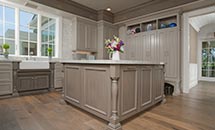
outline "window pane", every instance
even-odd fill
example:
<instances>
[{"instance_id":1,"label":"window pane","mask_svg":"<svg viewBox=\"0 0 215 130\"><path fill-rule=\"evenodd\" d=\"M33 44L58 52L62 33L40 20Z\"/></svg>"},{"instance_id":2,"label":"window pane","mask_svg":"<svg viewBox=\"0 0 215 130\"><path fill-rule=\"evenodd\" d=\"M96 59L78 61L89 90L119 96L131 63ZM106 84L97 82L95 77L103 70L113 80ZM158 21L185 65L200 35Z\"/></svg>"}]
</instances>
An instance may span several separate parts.
<instances>
[{"instance_id":1,"label":"window pane","mask_svg":"<svg viewBox=\"0 0 215 130\"><path fill-rule=\"evenodd\" d=\"M8 38L15 39L15 25L13 24L5 24L5 38Z\"/></svg>"},{"instance_id":2,"label":"window pane","mask_svg":"<svg viewBox=\"0 0 215 130\"><path fill-rule=\"evenodd\" d=\"M15 23L15 9L14 8L6 7L5 8L5 21L8 22Z\"/></svg>"},{"instance_id":3,"label":"window pane","mask_svg":"<svg viewBox=\"0 0 215 130\"><path fill-rule=\"evenodd\" d=\"M20 27L20 35L19 33L20 40L28 40L28 33L29 29L27 27L21 26Z\"/></svg>"},{"instance_id":4,"label":"window pane","mask_svg":"<svg viewBox=\"0 0 215 130\"><path fill-rule=\"evenodd\" d=\"M47 28L48 24L48 17L42 16L41 28L42 30L46 28Z\"/></svg>"},{"instance_id":5,"label":"window pane","mask_svg":"<svg viewBox=\"0 0 215 130\"><path fill-rule=\"evenodd\" d=\"M0 21L4 20L3 19L3 6L0 6Z\"/></svg>"},{"instance_id":6,"label":"window pane","mask_svg":"<svg viewBox=\"0 0 215 130\"><path fill-rule=\"evenodd\" d=\"M51 47L53 51L52 52L52 56L55 56L55 45L49 45L50 49Z\"/></svg>"},{"instance_id":7,"label":"window pane","mask_svg":"<svg viewBox=\"0 0 215 130\"><path fill-rule=\"evenodd\" d=\"M48 31L46 30L42 30L41 34L42 32L42 42L47 42L48 40Z\"/></svg>"},{"instance_id":8,"label":"window pane","mask_svg":"<svg viewBox=\"0 0 215 130\"><path fill-rule=\"evenodd\" d=\"M37 15L35 14L24 11L21 10L20 13L20 25L28 27L32 26L35 27L37 26Z\"/></svg>"},{"instance_id":9,"label":"window pane","mask_svg":"<svg viewBox=\"0 0 215 130\"><path fill-rule=\"evenodd\" d=\"M29 29L30 33L29 32L30 35L30 41L37 41L37 29L33 28L31 28Z\"/></svg>"},{"instance_id":10,"label":"window pane","mask_svg":"<svg viewBox=\"0 0 215 130\"><path fill-rule=\"evenodd\" d=\"M33 56L37 55L37 43L33 42L31 42L30 45L30 55L35 55Z\"/></svg>"},{"instance_id":11,"label":"window pane","mask_svg":"<svg viewBox=\"0 0 215 130\"><path fill-rule=\"evenodd\" d=\"M20 41L20 55L28 55L28 42L26 41Z\"/></svg>"},{"instance_id":12,"label":"window pane","mask_svg":"<svg viewBox=\"0 0 215 130\"><path fill-rule=\"evenodd\" d=\"M3 38L3 24L4 23L0 22L0 38Z\"/></svg>"},{"instance_id":13,"label":"window pane","mask_svg":"<svg viewBox=\"0 0 215 130\"><path fill-rule=\"evenodd\" d=\"M41 47L41 55L44 56L48 56L48 51L47 53L48 45L49 44L42 44Z\"/></svg>"},{"instance_id":14,"label":"window pane","mask_svg":"<svg viewBox=\"0 0 215 130\"><path fill-rule=\"evenodd\" d=\"M49 30L53 32L55 32L55 24L51 24L53 25L50 25Z\"/></svg>"},{"instance_id":15,"label":"window pane","mask_svg":"<svg viewBox=\"0 0 215 130\"><path fill-rule=\"evenodd\" d=\"M202 48L208 48L208 42L203 42L202 44Z\"/></svg>"},{"instance_id":16,"label":"window pane","mask_svg":"<svg viewBox=\"0 0 215 130\"><path fill-rule=\"evenodd\" d=\"M55 33L53 32L49 32L49 41L53 41L55 38Z\"/></svg>"},{"instance_id":17,"label":"window pane","mask_svg":"<svg viewBox=\"0 0 215 130\"><path fill-rule=\"evenodd\" d=\"M15 54L15 40L10 40L6 39L5 42L6 43L10 45L10 47L8 51L9 51L9 54Z\"/></svg>"}]
</instances>

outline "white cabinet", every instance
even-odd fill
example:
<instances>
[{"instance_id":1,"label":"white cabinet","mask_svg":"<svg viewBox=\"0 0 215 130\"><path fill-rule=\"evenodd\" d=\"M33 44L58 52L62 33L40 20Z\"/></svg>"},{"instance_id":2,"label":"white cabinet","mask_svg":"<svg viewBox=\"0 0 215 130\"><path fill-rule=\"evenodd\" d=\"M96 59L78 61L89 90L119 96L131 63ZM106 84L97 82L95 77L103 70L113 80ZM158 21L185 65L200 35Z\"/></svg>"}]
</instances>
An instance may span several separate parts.
<instances>
[{"instance_id":1,"label":"white cabinet","mask_svg":"<svg viewBox=\"0 0 215 130\"><path fill-rule=\"evenodd\" d=\"M74 28L73 37L73 51L83 51L96 52L97 50L97 24L96 22L85 20L87 19L75 18L77 19L73 20L73 30Z\"/></svg>"}]
</instances>

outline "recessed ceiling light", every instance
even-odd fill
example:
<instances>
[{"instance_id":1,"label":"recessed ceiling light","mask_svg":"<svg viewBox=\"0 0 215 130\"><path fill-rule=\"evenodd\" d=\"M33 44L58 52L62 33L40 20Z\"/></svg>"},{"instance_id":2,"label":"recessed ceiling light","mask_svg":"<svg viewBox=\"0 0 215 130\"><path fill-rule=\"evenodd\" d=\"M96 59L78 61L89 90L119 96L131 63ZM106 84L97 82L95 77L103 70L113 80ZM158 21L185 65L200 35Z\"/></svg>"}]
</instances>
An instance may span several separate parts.
<instances>
[{"instance_id":1,"label":"recessed ceiling light","mask_svg":"<svg viewBox=\"0 0 215 130\"><path fill-rule=\"evenodd\" d=\"M105 9L108 11L111 11L111 8L109 7Z\"/></svg>"}]
</instances>

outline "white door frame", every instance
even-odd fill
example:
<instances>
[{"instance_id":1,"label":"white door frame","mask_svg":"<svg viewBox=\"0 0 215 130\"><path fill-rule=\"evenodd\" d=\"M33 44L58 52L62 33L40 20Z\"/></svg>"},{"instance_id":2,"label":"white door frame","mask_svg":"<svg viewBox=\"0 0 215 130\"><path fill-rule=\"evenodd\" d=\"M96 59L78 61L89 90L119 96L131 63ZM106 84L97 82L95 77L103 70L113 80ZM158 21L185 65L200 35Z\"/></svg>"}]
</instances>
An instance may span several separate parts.
<instances>
[{"instance_id":1,"label":"white door frame","mask_svg":"<svg viewBox=\"0 0 215 130\"><path fill-rule=\"evenodd\" d=\"M197 16L214 12L215 10L214 6L211 6L209 7L185 13L182 16L182 57L182 73L181 71L182 77L182 82L181 86L183 93L189 93L189 70L190 72L189 63L190 65L189 60L190 49L189 36L189 29L190 31L189 24L189 18L196 16Z\"/></svg>"}]
</instances>

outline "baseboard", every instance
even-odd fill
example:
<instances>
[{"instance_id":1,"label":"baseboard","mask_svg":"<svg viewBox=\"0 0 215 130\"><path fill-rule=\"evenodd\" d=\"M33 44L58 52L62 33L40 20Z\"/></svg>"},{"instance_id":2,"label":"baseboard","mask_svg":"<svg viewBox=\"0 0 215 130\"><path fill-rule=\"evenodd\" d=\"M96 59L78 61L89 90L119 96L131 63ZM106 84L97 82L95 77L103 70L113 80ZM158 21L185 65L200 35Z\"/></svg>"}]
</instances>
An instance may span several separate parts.
<instances>
[{"instance_id":1,"label":"baseboard","mask_svg":"<svg viewBox=\"0 0 215 130\"><path fill-rule=\"evenodd\" d=\"M189 89L190 89L194 87L198 84L198 80L192 80L194 81L190 81Z\"/></svg>"}]
</instances>

